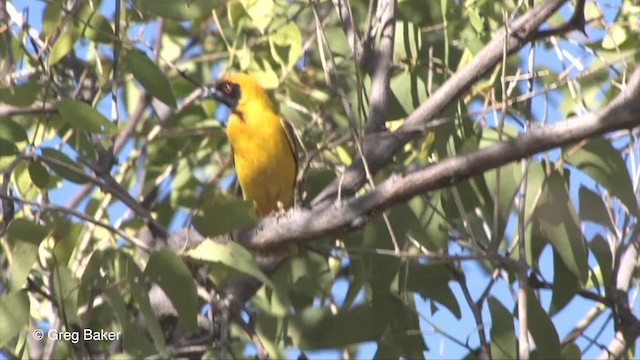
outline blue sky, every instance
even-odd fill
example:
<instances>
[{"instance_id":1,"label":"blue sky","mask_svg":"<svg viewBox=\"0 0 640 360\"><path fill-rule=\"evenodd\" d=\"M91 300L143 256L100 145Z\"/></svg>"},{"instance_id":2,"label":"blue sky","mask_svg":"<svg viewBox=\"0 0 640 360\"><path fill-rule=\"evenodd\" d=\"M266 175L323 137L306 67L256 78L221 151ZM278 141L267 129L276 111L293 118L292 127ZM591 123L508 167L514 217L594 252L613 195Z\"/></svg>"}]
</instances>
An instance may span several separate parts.
<instances>
[{"instance_id":1,"label":"blue sky","mask_svg":"<svg viewBox=\"0 0 640 360\"><path fill-rule=\"evenodd\" d=\"M416 296L419 311L432 323L463 341L467 337L470 345L474 347L479 344L473 316L467 306L461 300L462 318L458 320L442 306L434 315L430 314L430 305ZM425 355L428 358L459 358L467 354L467 350L434 331L425 320L421 320L421 329L424 333L424 338L430 349ZM578 320L593 306L593 303L576 297L570 304L553 317L560 339L564 337ZM484 289L489 279L485 276L485 272L472 262L466 262L461 266L466 274L472 297L476 300ZM19 11L29 8L29 24L39 30L44 5L42 1L20 0L12 2ZM65 182L61 188L50 193L50 200L57 204L65 204L68 199L78 189L77 185ZM556 71L562 70L556 56L538 45L536 65L544 65ZM493 288L492 294L501 301L509 309L513 309L514 305L507 285L499 280ZM583 175L573 176L570 186L571 198L577 209L577 193L581 184L593 189L595 185L591 179ZM545 279L553 280L551 251L548 246L542 255L541 266ZM375 342L361 345L357 354L357 358L371 358L375 352L376 347ZM309 358L338 358L340 354L336 351L305 352ZM117 219L126 209L120 202L109 207L110 218ZM107 96L98 103L98 110L110 118L110 103ZM334 298L343 299L347 288L345 282L339 282L334 289ZM543 98L539 97L534 100L534 114L539 120L542 116ZM599 227L588 223L584 229L588 240L593 234L604 231ZM575 43L563 41L561 46L571 52L584 52ZM174 230L183 226L185 215L184 211L182 216L176 216L169 229ZM488 309L486 303L481 312L487 329L491 327ZM451 282L450 287L459 300L465 299L457 283ZM550 301L550 291L541 291L542 307L547 308ZM597 346L593 346L584 354L586 358L596 357L601 351ZM549 107L548 119L561 120L562 116L554 109ZM601 338L606 342L611 338L613 326L608 325ZM150 39L154 30L154 26L146 26L143 37ZM590 30L589 36L597 38L602 36L602 30ZM225 117L224 109L220 108L214 116L221 120ZM614 11L610 9L605 14L606 21L610 21ZM586 344L586 340L580 338L576 341L581 348ZM287 354L294 358L298 356L298 351L292 350ZM131 151L131 142L123 150L123 155ZM171 191L170 182L161 190L165 192ZM566 7L561 11L565 15L569 14L571 10ZM112 2L104 1L102 7L112 6ZM456 245L451 245L452 253L457 251ZM79 47L77 51L81 55L85 50ZM527 48L521 52L521 56L526 56ZM121 114L125 114L124 109L121 103ZM596 264L591 256L590 265ZM131 33L137 33L139 29L132 29ZM600 322L605 321L605 316L601 316ZM107 10L105 14L109 15L113 11ZM488 123L493 125L493 119L489 119ZM216 73L212 68L212 76Z\"/></svg>"}]
</instances>

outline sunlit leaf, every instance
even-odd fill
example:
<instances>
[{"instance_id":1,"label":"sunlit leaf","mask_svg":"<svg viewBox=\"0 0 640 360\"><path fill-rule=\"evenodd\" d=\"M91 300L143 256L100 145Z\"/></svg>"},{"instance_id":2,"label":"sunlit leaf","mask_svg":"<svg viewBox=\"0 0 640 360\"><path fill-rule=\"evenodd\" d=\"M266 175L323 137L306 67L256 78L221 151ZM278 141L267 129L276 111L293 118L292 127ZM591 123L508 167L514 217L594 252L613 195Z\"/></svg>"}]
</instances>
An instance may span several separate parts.
<instances>
[{"instance_id":1,"label":"sunlit leaf","mask_svg":"<svg viewBox=\"0 0 640 360\"><path fill-rule=\"evenodd\" d=\"M7 232L8 239L13 247L10 267L11 277L10 290L13 292L22 288L25 284L31 269L37 259L39 245L48 233L47 228L34 222L21 218L13 220L9 225Z\"/></svg>"},{"instance_id":2,"label":"sunlit leaf","mask_svg":"<svg viewBox=\"0 0 640 360\"><path fill-rule=\"evenodd\" d=\"M273 288L271 280L264 274L256 264L251 253L240 245L234 242L230 242L226 244L220 244L210 240L205 240L197 247L186 254L196 260L209 263L222 264L247 275L252 276Z\"/></svg>"},{"instance_id":3,"label":"sunlit leaf","mask_svg":"<svg viewBox=\"0 0 640 360\"><path fill-rule=\"evenodd\" d=\"M213 7L215 6L216 2L208 0L135 0L134 2L138 9L165 18L181 21L187 21L209 16Z\"/></svg>"},{"instance_id":4,"label":"sunlit leaf","mask_svg":"<svg viewBox=\"0 0 640 360\"><path fill-rule=\"evenodd\" d=\"M75 44L80 34L74 30L69 30L64 32L58 37L56 41L51 48L48 58L48 66L50 67L57 63L69 53Z\"/></svg>"},{"instance_id":5,"label":"sunlit leaf","mask_svg":"<svg viewBox=\"0 0 640 360\"><path fill-rule=\"evenodd\" d=\"M56 300L57 304L61 304L66 318L70 322L75 322L78 316L78 305L77 300L78 296L79 282L71 271L63 264L57 264L53 269L51 275L52 285L51 294Z\"/></svg>"},{"instance_id":6,"label":"sunlit leaf","mask_svg":"<svg viewBox=\"0 0 640 360\"><path fill-rule=\"evenodd\" d=\"M274 4L273 0L240 0L240 2L243 6L246 12L248 13L252 20L252 25L262 32L263 32L267 26L271 21L273 16L273 10Z\"/></svg>"},{"instance_id":7,"label":"sunlit leaf","mask_svg":"<svg viewBox=\"0 0 640 360\"><path fill-rule=\"evenodd\" d=\"M276 25L277 31L269 36L269 44L272 57L284 68L289 68L294 66L301 54L302 39L302 35L297 25L290 21L288 24Z\"/></svg>"},{"instance_id":8,"label":"sunlit leaf","mask_svg":"<svg viewBox=\"0 0 640 360\"><path fill-rule=\"evenodd\" d=\"M0 320L0 347L4 347L7 343L15 337L28 325L30 304L28 295L26 291L20 291L9 294L3 294L0 298Z\"/></svg>"},{"instance_id":9,"label":"sunlit leaf","mask_svg":"<svg viewBox=\"0 0 640 360\"><path fill-rule=\"evenodd\" d=\"M27 134L24 128L9 118L5 118L0 123L0 138L15 142L28 141Z\"/></svg>"},{"instance_id":10,"label":"sunlit leaf","mask_svg":"<svg viewBox=\"0 0 640 360\"><path fill-rule=\"evenodd\" d=\"M606 35L602 41L602 47L609 50L611 49L615 49L623 44L627 40L628 36L628 28L621 25L613 24L608 30Z\"/></svg>"}]
</instances>

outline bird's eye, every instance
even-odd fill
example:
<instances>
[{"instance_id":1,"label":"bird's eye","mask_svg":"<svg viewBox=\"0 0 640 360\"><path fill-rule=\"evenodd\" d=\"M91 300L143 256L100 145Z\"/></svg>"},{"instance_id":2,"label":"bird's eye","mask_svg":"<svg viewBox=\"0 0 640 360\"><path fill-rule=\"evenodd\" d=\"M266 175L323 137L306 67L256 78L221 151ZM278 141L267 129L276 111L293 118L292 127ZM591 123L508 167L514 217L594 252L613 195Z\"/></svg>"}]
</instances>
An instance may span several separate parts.
<instances>
[{"instance_id":1,"label":"bird's eye","mask_svg":"<svg viewBox=\"0 0 640 360\"><path fill-rule=\"evenodd\" d=\"M232 92L232 87L229 83L225 83L224 85L223 83L223 90L225 94L230 95Z\"/></svg>"}]
</instances>

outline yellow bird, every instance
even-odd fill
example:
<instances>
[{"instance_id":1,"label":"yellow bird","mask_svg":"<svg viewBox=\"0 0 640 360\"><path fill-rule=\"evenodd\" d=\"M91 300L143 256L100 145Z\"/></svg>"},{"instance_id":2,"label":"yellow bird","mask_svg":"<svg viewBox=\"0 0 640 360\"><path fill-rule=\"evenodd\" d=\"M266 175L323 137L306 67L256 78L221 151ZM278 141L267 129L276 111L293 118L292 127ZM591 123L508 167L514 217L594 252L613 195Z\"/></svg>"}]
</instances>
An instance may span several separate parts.
<instances>
[{"instance_id":1,"label":"yellow bird","mask_svg":"<svg viewBox=\"0 0 640 360\"><path fill-rule=\"evenodd\" d=\"M264 216L276 210L289 206L292 198L297 172L297 164L293 142L286 124L276 113L265 91L252 76L241 72L223 77L206 96L211 97L229 107L230 113L226 126L227 135L232 151L236 173L245 199L252 200L258 213Z\"/></svg>"}]
</instances>

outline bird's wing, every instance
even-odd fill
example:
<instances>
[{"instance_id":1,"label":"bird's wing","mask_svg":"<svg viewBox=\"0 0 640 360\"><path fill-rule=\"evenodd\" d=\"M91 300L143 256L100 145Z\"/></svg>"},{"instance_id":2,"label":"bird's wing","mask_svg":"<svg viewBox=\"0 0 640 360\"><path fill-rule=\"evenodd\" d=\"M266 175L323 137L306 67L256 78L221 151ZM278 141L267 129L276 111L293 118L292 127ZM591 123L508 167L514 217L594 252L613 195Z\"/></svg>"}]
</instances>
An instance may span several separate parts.
<instances>
[{"instance_id":1,"label":"bird's wing","mask_svg":"<svg viewBox=\"0 0 640 360\"><path fill-rule=\"evenodd\" d=\"M243 197L243 192L238 179L237 172L235 174L234 186L234 190L233 193L238 196ZM229 154L230 154L233 167L235 170L235 158L233 148L230 143L229 145Z\"/></svg>"},{"instance_id":2,"label":"bird's wing","mask_svg":"<svg viewBox=\"0 0 640 360\"><path fill-rule=\"evenodd\" d=\"M285 131L288 141L291 152L294 159L295 169L295 173L293 186L295 187L299 169L298 166L298 148L302 146L298 140L298 138L295 133L295 131L291 123L285 119L280 118L281 123Z\"/></svg>"}]
</instances>

